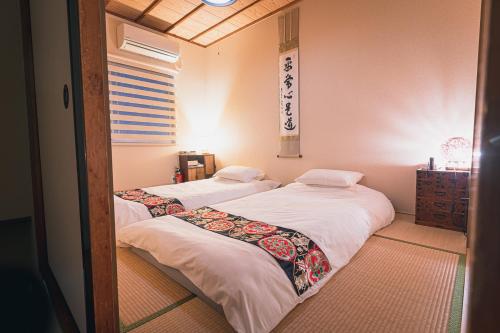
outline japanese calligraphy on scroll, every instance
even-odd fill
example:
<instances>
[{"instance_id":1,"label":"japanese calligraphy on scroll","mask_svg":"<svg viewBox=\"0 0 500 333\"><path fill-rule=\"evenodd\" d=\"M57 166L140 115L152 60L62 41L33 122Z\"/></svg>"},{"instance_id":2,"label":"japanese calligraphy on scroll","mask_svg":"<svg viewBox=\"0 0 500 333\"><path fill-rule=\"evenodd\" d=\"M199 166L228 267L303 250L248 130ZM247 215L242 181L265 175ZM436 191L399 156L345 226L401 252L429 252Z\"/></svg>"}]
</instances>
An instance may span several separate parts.
<instances>
[{"instance_id":1,"label":"japanese calligraphy on scroll","mask_svg":"<svg viewBox=\"0 0 500 333\"><path fill-rule=\"evenodd\" d=\"M280 52L279 59L279 82L280 116L280 152L278 157L301 157L300 153L299 110L299 8L295 8L278 18L280 43L279 48Z\"/></svg>"},{"instance_id":2,"label":"japanese calligraphy on scroll","mask_svg":"<svg viewBox=\"0 0 500 333\"><path fill-rule=\"evenodd\" d=\"M299 135L299 83L298 68L299 64L298 59L298 47L280 55L279 63L280 69L280 136L295 136Z\"/></svg>"}]
</instances>

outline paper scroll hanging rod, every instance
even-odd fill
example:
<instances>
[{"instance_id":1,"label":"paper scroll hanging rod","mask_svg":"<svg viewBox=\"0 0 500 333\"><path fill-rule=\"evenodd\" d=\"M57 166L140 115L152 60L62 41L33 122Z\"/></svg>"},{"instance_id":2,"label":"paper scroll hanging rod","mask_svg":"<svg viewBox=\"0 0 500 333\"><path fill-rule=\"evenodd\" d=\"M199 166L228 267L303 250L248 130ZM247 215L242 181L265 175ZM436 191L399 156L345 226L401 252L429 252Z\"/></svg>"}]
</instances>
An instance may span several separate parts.
<instances>
[{"instance_id":1,"label":"paper scroll hanging rod","mask_svg":"<svg viewBox=\"0 0 500 333\"><path fill-rule=\"evenodd\" d=\"M278 153L277 158L302 158L303 156L301 154L297 155L281 155L281 157Z\"/></svg>"}]
</instances>

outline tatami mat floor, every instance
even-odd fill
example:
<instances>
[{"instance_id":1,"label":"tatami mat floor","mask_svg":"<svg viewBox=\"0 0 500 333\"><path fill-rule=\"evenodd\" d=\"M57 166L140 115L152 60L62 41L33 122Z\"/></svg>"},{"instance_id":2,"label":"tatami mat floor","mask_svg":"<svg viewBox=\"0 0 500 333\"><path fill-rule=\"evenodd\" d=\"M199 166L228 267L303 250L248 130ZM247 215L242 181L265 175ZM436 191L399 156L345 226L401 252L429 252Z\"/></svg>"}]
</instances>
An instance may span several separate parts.
<instances>
[{"instance_id":1,"label":"tatami mat floor","mask_svg":"<svg viewBox=\"0 0 500 333\"><path fill-rule=\"evenodd\" d=\"M465 237L459 233L420 226L407 222L398 220L369 239L348 265L336 274L322 289L319 293L298 306L275 328L276 332L460 332L465 262ZM224 317L154 267L127 249L117 249L119 300L121 328L123 332L233 332Z\"/></svg>"},{"instance_id":2,"label":"tatami mat floor","mask_svg":"<svg viewBox=\"0 0 500 333\"><path fill-rule=\"evenodd\" d=\"M462 254L466 254L466 237L464 233L451 231L444 229L435 228L416 224L413 221L400 218L394 221L391 225L378 231L376 235L388 238L441 249Z\"/></svg>"}]
</instances>

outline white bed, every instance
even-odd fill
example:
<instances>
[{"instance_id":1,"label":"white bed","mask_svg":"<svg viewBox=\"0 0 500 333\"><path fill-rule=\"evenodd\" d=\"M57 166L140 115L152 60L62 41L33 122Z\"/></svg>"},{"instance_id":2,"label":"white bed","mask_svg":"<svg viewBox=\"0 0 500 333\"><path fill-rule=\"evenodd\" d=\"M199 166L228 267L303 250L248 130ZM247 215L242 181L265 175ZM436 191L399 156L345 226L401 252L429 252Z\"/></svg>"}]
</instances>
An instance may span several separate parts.
<instances>
[{"instance_id":1,"label":"white bed","mask_svg":"<svg viewBox=\"0 0 500 333\"><path fill-rule=\"evenodd\" d=\"M271 180L254 180L250 182L243 182L217 177L207 179L176 184L142 188L146 192L158 196L166 198L176 198L181 202L186 210L194 209L218 203L240 198L253 194L277 188L281 183ZM115 195L114 198L115 222L115 228L116 234L122 228L133 223L144 220L153 218L148 209L143 204L129 200L125 200Z\"/></svg>"},{"instance_id":2,"label":"white bed","mask_svg":"<svg viewBox=\"0 0 500 333\"><path fill-rule=\"evenodd\" d=\"M120 243L149 252L159 263L179 271L193 283L203 294L222 307L226 318L237 332L269 332L298 304L316 293L339 269L345 265L375 231L391 223L394 217L394 210L389 200L381 193L361 185L355 185L349 188L322 187L293 183L286 187L211 206L217 210L301 232L315 242L327 256L332 269L325 277L300 296L298 296L290 281L275 259L259 247L205 230L172 216L167 216L139 222L122 229L119 234Z\"/></svg>"}]
</instances>

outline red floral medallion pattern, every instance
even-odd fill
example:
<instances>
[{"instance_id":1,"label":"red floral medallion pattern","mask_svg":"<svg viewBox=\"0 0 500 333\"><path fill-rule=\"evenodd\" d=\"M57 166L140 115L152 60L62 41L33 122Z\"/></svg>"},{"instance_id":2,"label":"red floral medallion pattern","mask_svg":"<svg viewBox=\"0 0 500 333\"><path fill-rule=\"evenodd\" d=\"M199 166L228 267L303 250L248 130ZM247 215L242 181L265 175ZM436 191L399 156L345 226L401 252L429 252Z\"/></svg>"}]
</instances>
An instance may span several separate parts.
<instances>
[{"instance_id":1,"label":"red floral medallion pattern","mask_svg":"<svg viewBox=\"0 0 500 333\"><path fill-rule=\"evenodd\" d=\"M158 197L146 197L142 202L144 205L149 206L155 206L159 205L164 204L167 202L164 198Z\"/></svg>"},{"instance_id":2,"label":"red floral medallion pattern","mask_svg":"<svg viewBox=\"0 0 500 333\"><path fill-rule=\"evenodd\" d=\"M313 284L317 283L320 280L328 273L331 271L330 265L324 253L320 250L316 248L312 248L309 252L304 258L305 264L307 271L307 276L310 283Z\"/></svg>"},{"instance_id":3,"label":"red floral medallion pattern","mask_svg":"<svg viewBox=\"0 0 500 333\"><path fill-rule=\"evenodd\" d=\"M215 221L205 224L204 228L211 231L218 232L228 231L234 228L235 224L233 222L225 220L215 220Z\"/></svg>"},{"instance_id":4,"label":"red floral medallion pattern","mask_svg":"<svg viewBox=\"0 0 500 333\"><path fill-rule=\"evenodd\" d=\"M143 191L141 190L129 190L131 191L126 191L122 194L121 198L125 200L135 200L140 199L143 195ZM119 192L117 193L121 193L123 192Z\"/></svg>"},{"instance_id":5,"label":"red floral medallion pattern","mask_svg":"<svg viewBox=\"0 0 500 333\"><path fill-rule=\"evenodd\" d=\"M185 211L176 213L174 215L177 217L195 217L196 215L194 211L190 210L189 211Z\"/></svg>"},{"instance_id":6,"label":"red floral medallion pattern","mask_svg":"<svg viewBox=\"0 0 500 333\"><path fill-rule=\"evenodd\" d=\"M185 208L179 200L175 198L165 198L148 193L140 189L134 189L136 190L119 191L114 193L116 196L121 198L125 200L137 202L142 204L146 206L152 217L157 217L179 213L185 211Z\"/></svg>"},{"instance_id":7,"label":"red floral medallion pattern","mask_svg":"<svg viewBox=\"0 0 500 333\"><path fill-rule=\"evenodd\" d=\"M251 222L246 225L245 225L244 229L245 233L250 234L259 235L270 234L276 231L278 227L270 225L266 223L260 222Z\"/></svg>"},{"instance_id":8,"label":"red floral medallion pattern","mask_svg":"<svg viewBox=\"0 0 500 333\"><path fill-rule=\"evenodd\" d=\"M167 214L170 215L179 213L185 211L184 205L180 204L173 203L167 206Z\"/></svg>"},{"instance_id":9,"label":"red floral medallion pattern","mask_svg":"<svg viewBox=\"0 0 500 333\"><path fill-rule=\"evenodd\" d=\"M287 261L291 261L295 258L297 253L296 248L293 243L289 240L283 237L279 236L271 236L262 239L258 241L259 246L264 249L272 255L278 259Z\"/></svg>"},{"instance_id":10,"label":"red floral medallion pattern","mask_svg":"<svg viewBox=\"0 0 500 333\"><path fill-rule=\"evenodd\" d=\"M294 230L272 225L258 221L252 221L242 217L215 210L209 207L204 207L196 210L182 212L172 215L178 218L208 231L215 232L221 235L242 241L255 245L270 254L284 271L299 297L331 271L331 266L324 252L310 239L301 233Z\"/></svg>"},{"instance_id":11,"label":"red floral medallion pattern","mask_svg":"<svg viewBox=\"0 0 500 333\"><path fill-rule=\"evenodd\" d=\"M218 211L210 211L202 214L201 217L205 219L219 219L227 217L228 215L227 213Z\"/></svg>"}]
</instances>

